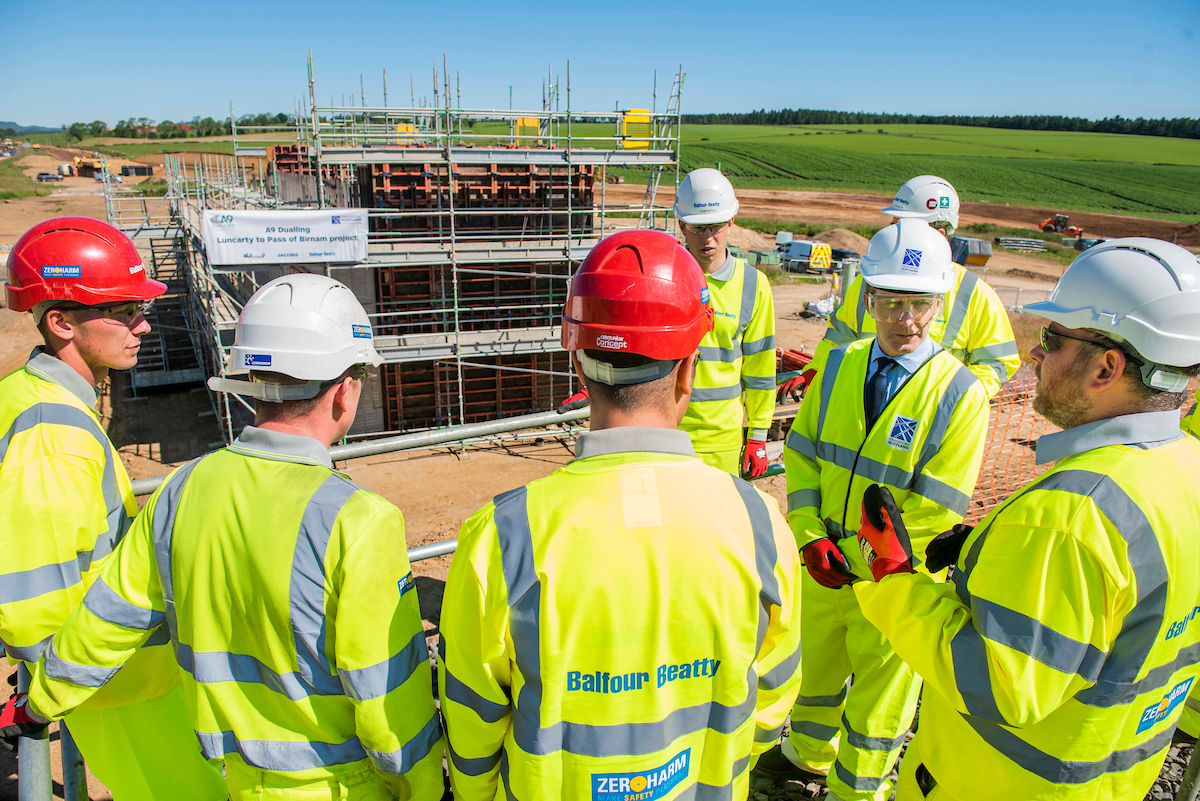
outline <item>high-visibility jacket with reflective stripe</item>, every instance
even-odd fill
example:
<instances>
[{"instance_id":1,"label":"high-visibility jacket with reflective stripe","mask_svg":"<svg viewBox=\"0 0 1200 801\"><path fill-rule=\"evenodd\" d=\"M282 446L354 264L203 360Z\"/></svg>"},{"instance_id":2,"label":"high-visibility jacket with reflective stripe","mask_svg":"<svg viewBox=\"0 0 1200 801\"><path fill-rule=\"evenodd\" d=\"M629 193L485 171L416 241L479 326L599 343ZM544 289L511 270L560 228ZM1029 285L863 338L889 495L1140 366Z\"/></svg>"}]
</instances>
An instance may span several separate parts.
<instances>
[{"instance_id":1,"label":"high-visibility jacket with reflective stripe","mask_svg":"<svg viewBox=\"0 0 1200 801\"><path fill-rule=\"evenodd\" d=\"M0 551L4 556L0 574L0 638L9 657L35 663L57 630L79 604L138 510L123 462L99 423L93 388L69 366L38 347L25 367L0 380ZM91 708L109 708L160 696L179 683L165 630L156 632L154 643L87 704Z\"/></svg>"},{"instance_id":2,"label":"high-visibility jacket with reflective stripe","mask_svg":"<svg viewBox=\"0 0 1200 801\"><path fill-rule=\"evenodd\" d=\"M961 522L969 505L979 470L989 414L987 394L971 371L940 348L899 387L868 432L864 407L864 388L873 340L861 340L834 349L805 396L786 441L784 456L788 495L788 520L800 548L826 535L836 540L858 576L871 575L854 539L860 524L863 492L873 483L889 487L902 512L917 560L922 560L929 539Z\"/></svg>"},{"instance_id":3,"label":"high-visibility jacket with reflective stripe","mask_svg":"<svg viewBox=\"0 0 1200 801\"><path fill-rule=\"evenodd\" d=\"M1200 405L1200 390L1197 390L1196 401L1187 411L1181 422L1181 428L1196 437L1200 438L1200 415L1196 415L1197 405Z\"/></svg>"},{"instance_id":4,"label":"high-visibility jacket with reflective stripe","mask_svg":"<svg viewBox=\"0 0 1200 801\"><path fill-rule=\"evenodd\" d=\"M775 323L771 290L767 277L741 259L730 257L726 264L706 277L715 314L715 327L700 340L700 357L690 404L679 428L688 432L697 452L711 452L735 450L742 448L743 403L750 439L765 440L772 423L776 390Z\"/></svg>"},{"instance_id":5,"label":"high-visibility jacket with reflective stripe","mask_svg":"<svg viewBox=\"0 0 1200 801\"><path fill-rule=\"evenodd\" d=\"M935 585L920 577L898 576L854 588L863 611L926 682L919 735L921 760L952 797L968 799L1142 799L1157 777L1187 696L1200 670L1200 442L1179 432L1177 410L1117 417L1040 438L1037 461L1058 464L991 512L965 541L951 585Z\"/></svg>"},{"instance_id":6,"label":"high-visibility jacket with reflective stripe","mask_svg":"<svg viewBox=\"0 0 1200 801\"><path fill-rule=\"evenodd\" d=\"M746 798L751 757L775 744L799 688L800 635L798 558L786 524L772 500L748 483L696 460L685 435L664 429L620 428L583 435L576 460L545 478L499 496L463 524L442 607L439 681L455 799L646 798Z\"/></svg>"},{"instance_id":7,"label":"high-visibility jacket with reflective stripe","mask_svg":"<svg viewBox=\"0 0 1200 801\"><path fill-rule=\"evenodd\" d=\"M398 509L329 468L328 451L314 439L248 427L233 446L197 459L174 472L152 497L84 601L58 635L35 675L30 700L34 708L53 718L72 708L138 647L149 629L165 620L171 633L193 723L206 758L235 755L252 767L308 781L352 773L372 763L383 781L402 798L441 798L442 738L431 690L432 677Z\"/></svg>"},{"instance_id":8,"label":"high-visibility jacket with reflective stripe","mask_svg":"<svg viewBox=\"0 0 1200 801\"><path fill-rule=\"evenodd\" d=\"M989 397L994 396L1020 366L1020 357L1006 309L992 288L972 273L956 263L956 279L954 287L945 295L941 310L930 326L930 337L966 365L979 378ZM825 338L819 343L810 367L817 370L822 368L832 348L858 339L874 337L876 330L875 322L861 301L863 282L860 274L847 289L844 303L831 315Z\"/></svg>"}]
</instances>

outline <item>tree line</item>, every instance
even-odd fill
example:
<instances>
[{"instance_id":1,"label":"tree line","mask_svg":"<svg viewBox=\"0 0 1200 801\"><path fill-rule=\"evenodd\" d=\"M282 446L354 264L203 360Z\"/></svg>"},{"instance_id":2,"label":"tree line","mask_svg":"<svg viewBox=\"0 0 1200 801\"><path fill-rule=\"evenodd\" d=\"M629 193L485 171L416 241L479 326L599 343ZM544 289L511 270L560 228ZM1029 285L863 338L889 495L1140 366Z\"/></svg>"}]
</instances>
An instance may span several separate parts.
<instances>
[{"instance_id":1,"label":"tree line","mask_svg":"<svg viewBox=\"0 0 1200 801\"><path fill-rule=\"evenodd\" d=\"M78 122L63 125L62 129L70 141L78 141L92 137L110 136L128 138L163 139L204 137L229 134L231 130L230 118L216 119L209 117L194 116L191 120L176 122L170 120L156 121L146 117L133 117L119 121L111 128L104 121ZM294 115L285 114L258 113L237 116L239 132L252 133L263 131L259 126L288 125L295 123Z\"/></svg>"},{"instance_id":2,"label":"tree line","mask_svg":"<svg viewBox=\"0 0 1200 801\"><path fill-rule=\"evenodd\" d=\"M1039 115L981 116L890 114L809 109L762 110L745 113L682 114L684 124L811 125L918 124L952 125L1027 130L1094 132L1200 139L1200 118L1169 118L1148 119L1140 117L1132 119L1118 116L1095 120L1079 117Z\"/></svg>"}]
</instances>

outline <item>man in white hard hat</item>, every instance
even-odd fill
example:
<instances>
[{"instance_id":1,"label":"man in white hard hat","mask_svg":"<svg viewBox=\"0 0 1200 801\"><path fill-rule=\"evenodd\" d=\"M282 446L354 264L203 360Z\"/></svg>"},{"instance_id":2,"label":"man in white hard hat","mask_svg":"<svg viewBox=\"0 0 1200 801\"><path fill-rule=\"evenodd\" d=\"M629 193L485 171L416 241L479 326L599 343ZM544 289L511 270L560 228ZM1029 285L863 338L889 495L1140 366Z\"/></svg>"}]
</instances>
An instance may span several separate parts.
<instances>
[{"instance_id":1,"label":"man in white hard hat","mask_svg":"<svg viewBox=\"0 0 1200 801\"><path fill-rule=\"evenodd\" d=\"M347 286L323 275L295 274L268 281L249 299L238 320L228 373L250 379L212 378L211 389L254 397L256 417L231 446L193 461L171 474L150 500L84 600L57 635L33 676L27 708L35 717L58 718L85 700L138 649L157 625L166 623L183 676L189 714L204 755L224 760L228 790L232 799L434 799L443 796L443 739L431 691L432 679L399 509L332 469L328 446L345 436L353 421L366 369L380 364L367 314Z\"/></svg>"},{"instance_id":2,"label":"man in white hard hat","mask_svg":"<svg viewBox=\"0 0 1200 801\"><path fill-rule=\"evenodd\" d=\"M1076 257L1046 301L1025 308L1049 321L1031 355L1039 373L1034 409L1063 430L1038 439L1036 461L1055 466L996 508L975 527L949 534L923 554L928 562L956 565L953 584L937 584L921 573L906 572L903 556L889 575L853 587L864 614L925 680L919 731L904 755L897 798L954 801L1140 799L1150 790L1159 773L1190 690L1198 684L1200 649L1200 442L1180 431L1179 416L1189 378L1200 372L1200 268L1194 255L1176 245L1143 237L1111 240ZM908 516L889 516L866 532L881 549L896 554Z\"/></svg>"},{"instance_id":3,"label":"man in white hard hat","mask_svg":"<svg viewBox=\"0 0 1200 801\"><path fill-rule=\"evenodd\" d=\"M775 404L775 322L771 290L766 276L728 251L727 240L739 205L729 180L715 169L702 168L690 172L677 188L674 211L686 247L705 273L716 318L715 327L700 343L700 359L690 405L679 427L688 432L699 458L729 473L755 478L763 475L769 465L766 455L766 440L772 421ZM742 431L744 419L748 423L744 443Z\"/></svg>"},{"instance_id":4,"label":"man in white hard hat","mask_svg":"<svg viewBox=\"0 0 1200 801\"><path fill-rule=\"evenodd\" d=\"M861 265L866 288L860 301L875 319L876 336L837 347L804 399L788 437L783 459L787 473L788 519L808 572L802 581L802 679L788 740L762 757L757 769L765 775L827 782L833 798L849 801L884 801L892 790L888 779L913 718L921 680L863 614L848 584L868 577L883 563L870 564L855 539L868 486L882 485L905 514L912 543L920 548L964 519L978 474L988 423L988 396L974 374L935 342L929 334L944 293L953 285L954 273L948 243L923 220L903 219L874 235ZM944 571L933 576L918 562L913 567L932 581L944 581Z\"/></svg>"},{"instance_id":5,"label":"man in white hard hat","mask_svg":"<svg viewBox=\"0 0 1200 801\"><path fill-rule=\"evenodd\" d=\"M954 285L946 292L943 305L931 327L932 339L965 364L978 377L990 396L994 396L1020 365L1018 351L1006 310L993 289L961 265L954 264ZM896 219L922 219L949 239L958 226L960 201L954 187L938 176L922 175L909 180L897 191L892 204L881 210ZM874 322L860 302L862 279L857 277L846 290L845 301L829 318L829 327L804 378L807 382L820 370L832 348L858 339L871 337L875 330Z\"/></svg>"}]
</instances>

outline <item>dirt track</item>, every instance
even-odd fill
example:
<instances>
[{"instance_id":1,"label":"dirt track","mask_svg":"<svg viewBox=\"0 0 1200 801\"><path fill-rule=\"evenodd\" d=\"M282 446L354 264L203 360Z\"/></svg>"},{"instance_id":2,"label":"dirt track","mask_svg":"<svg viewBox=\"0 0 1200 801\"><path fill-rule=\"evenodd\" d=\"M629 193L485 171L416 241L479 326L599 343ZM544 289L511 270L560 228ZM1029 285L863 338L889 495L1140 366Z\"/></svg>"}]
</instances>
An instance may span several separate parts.
<instances>
[{"instance_id":1,"label":"dirt track","mask_svg":"<svg viewBox=\"0 0 1200 801\"><path fill-rule=\"evenodd\" d=\"M739 189L737 193L741 216L757 219L812 223L881 225L888 220L879 211L889 204L893 198L881 195ZM1071 223L1083 226L1086 235L1107 237L1146 236L1172 241L1191 248L1200 247L1200 223L1187 224L1111 214L1071 212ZM1061 210L982 203L963 203L961 210L961 224L986 223L1010 227L1036 227L1037 223ZM640 204L644 198L644 187L633 185L607 185L605 198L609 204ZM661 187L658 194L659 204L674 203L674 190L670 187Z\"/></svg>"}]
</instances>

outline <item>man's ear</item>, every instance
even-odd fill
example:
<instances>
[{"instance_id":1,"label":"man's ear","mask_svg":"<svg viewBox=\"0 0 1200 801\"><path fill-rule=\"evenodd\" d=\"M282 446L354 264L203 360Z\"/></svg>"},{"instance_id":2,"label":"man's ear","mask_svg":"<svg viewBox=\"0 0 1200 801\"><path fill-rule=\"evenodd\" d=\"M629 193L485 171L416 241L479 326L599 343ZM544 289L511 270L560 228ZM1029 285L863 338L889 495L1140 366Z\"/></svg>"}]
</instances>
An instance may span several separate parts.
<instances>
[{"instance_id":1,"label":"man's ear","mask_svg":"<svg viewBox=\"0 0 1200 801\"><path fill-rule=\"evenodd\" d=\"M1090 383L1092 389L1100 391L1106 390L1120 382L1129 358L1120 349L1112 348L1098 355L1090 365L1091 371Z\"/></svg>"},{"instance_id":2,"label":"man's ear","mask_svg":"<svg viewBox=\"0 0 1200 801\"><path fill-rule=\"evenodd\" d=\"M44 332L64 341L70 341L74 338L75 327L67 317L66 312L59 309L50 309L44 314L41 327Z\"/></svg>"}]
</instances>

